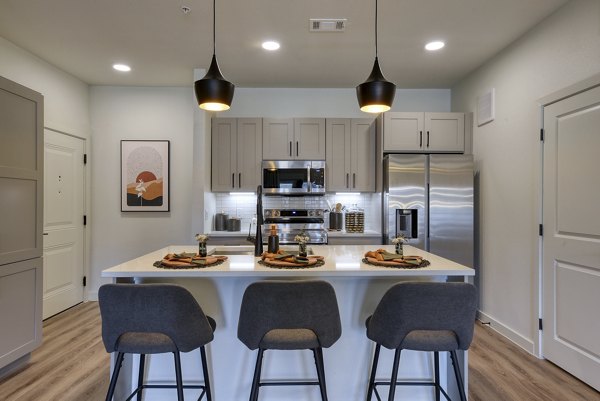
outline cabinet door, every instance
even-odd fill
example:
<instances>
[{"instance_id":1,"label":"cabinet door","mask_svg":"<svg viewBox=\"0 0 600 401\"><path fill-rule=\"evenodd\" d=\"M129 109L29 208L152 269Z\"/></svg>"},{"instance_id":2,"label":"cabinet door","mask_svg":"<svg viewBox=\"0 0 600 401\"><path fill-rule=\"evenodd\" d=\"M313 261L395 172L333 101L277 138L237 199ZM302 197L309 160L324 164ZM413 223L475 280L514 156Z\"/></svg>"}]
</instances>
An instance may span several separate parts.
<instances>
[{"instance_id":1,"label":"cabinet door","mask_svg":"<svg viewBox=\"0 0 600 401\"><path fill-rule=\"evenodd\" d=\"M422 151L424 140L423 125L424 113L418 112L393 112L384 114L383 141L383 152L409 152Z\"/></svg>"},{"instance_id":2,"label":"cabinet door","mask_svg":"<svg viewBox=\"0 0 600 401\"><path fill-rule=\"evenodd\" d=\"M350 188L351 150L350 152L351 134L351 119L326 119L326 176L327 184L326 189L331 192L340 191L348 191Z\"/></svg>"},{"instance_id":3,"label":"cabinet door","mask_svg":"<svg viewBox=\"0 0 600 401\"><path fill-rule=\"evenodd\" d=\"M425 113L425 123L424 150L428 152L464 152L464 113Z\"/></svg>"},{"instance_id":4,"label":"cabinet door","mask_svg":"<svg viewBox=\"0 0 600 401\"><path fill-rule=\"evenodd\" d=\"M212 146L212 181L211 186L213 192L227 192L235 190L236 186L236 179L235 174L237 170L237 162L236 158L237 152L237 120L234 118L216 118L212 120L212 134L211 138Z\"/></svg>"},{"instance_id":5,"label":"cabinet door","mask_svg":"<svg viewBox=\"0 0 600 401\"><path fill-rule=\"evenodd\" d=\"M254 192L261 181L262 142L263 129L262 128L262 119L258 118L240 118L237 122L237 181L236 190L246 192Z\"/></svg>"},{"instance_id":6,"label":"cabinet door","mask_svg":"<svg viewBox=\"0 0 600 401\"><path fill-rule=\"evenodd\" d=\"M294 119L265 119L263 121L263 150L262 154L263 160L290 160L294 159L295 151L293 147L294 143Z\"/></svg>"},{"instance_id":7,"label":"cabinet door","mask_svg":"<svg viewBox=\"0 0 600 401\"><path fill-rule=\"evenodd\" d=\"M295 159L306 160L325 160L325 118L307 118L305 119L294 119L294 132L295 142L293 145L293 156Z\"/></svg>"},{"instance_id":8,"label":"cabinet door","mask_svg":"<svg viewBox=\"0 0 600 401\"><path fill-rule=\"evenodd\" d=\"M359 192L375 192L376 179L375 172L375 158L376 154L375 147L375 140L376 136L375 127L375 121L371 119L352 119L351 124L351 190Z\"/></svg>"},{"instance_id":9,"label":"cabinet door","mask_svg":"<svg viewBox=\"0 0 600 401\"><path fill-rule=\"evenodd\" d=\"M42 257L43 203L43 98L40 94L0 76L0 265L27 259Z\"/></svg>"},{"instance_id":10,"label":"cabinet door","mask_svg":"<svg viewBox=\"0 0 600 401\"><path fill-rule=\"evenodd\" d=\"M1 368L32 351L41 344L42 336L42 257L0 266L0 319L3 323L0 326L0 367Z\"/></svg>"}]
</instances>

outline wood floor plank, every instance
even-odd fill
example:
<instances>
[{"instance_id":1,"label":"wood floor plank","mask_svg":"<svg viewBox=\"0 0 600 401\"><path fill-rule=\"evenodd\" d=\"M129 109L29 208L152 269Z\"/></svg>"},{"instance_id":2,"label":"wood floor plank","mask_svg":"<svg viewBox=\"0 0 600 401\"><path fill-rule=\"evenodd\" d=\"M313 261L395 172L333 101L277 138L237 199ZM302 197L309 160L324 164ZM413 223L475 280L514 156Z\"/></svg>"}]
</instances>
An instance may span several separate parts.
<instances>
[{"instance_id":1,"label":"wood floor plank","mask_svg":"<svg viewBox=\"0 0 600 401\"><path fill-rule=\"evenodd\" d=\"M104 401L109 377L109 359L101 340L101 321L97 302L87 302L51 318L44 322L42 346L33 352L30 363L20 371L0 380L0 401ZM469 354L469 401L600 401L600 393L546 360L540 360L530 355L488 327L477 323L475 329L475 336Z\"/></svg>"}]
</instances>

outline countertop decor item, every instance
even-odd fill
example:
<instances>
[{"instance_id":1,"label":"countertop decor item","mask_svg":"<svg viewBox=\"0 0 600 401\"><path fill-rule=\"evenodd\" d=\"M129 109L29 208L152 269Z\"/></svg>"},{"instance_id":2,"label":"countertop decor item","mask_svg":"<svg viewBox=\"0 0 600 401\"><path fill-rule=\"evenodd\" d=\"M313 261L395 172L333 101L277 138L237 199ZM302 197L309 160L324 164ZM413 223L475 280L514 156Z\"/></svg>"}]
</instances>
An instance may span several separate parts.
<instances>
[{"instance_id":1,"label":"countertop decor item","mask_svg":"<svg viewBox=\"0 0 600 401\"><path fill-rule=\"evenodd\" d=\"M299 256L302 257L306 257L307 255L307 243L310 239L308 235L307 236L305 232L301 232L301 233L295 236L294 241L298 242L299 248Z\"/></svg>"},{"instance_id":2,"label":"countertop decor item","mask_svg":"<svg viewBox=\"0 0 600 401\"><path fill-rule=\"evenodd\" d=\"M195 82L194 86L196 98L200 108L205 110L214 111L224 111L230 109L234 93L235 86L224 78L219 68L216 57L216 0L213 0L213 54L211 63L208 71L203 78Z\"/></svg>"},{"instance_id":3,"label":"countertop decor item","mask_svg":"<svg viewBox=\"0 0 600 401\"><path fill-rule=\"evenodd\" d=\"M395 253L402 256L403 254L403 245L404 243L409 241L408 237L407 239L403 234L401 234L391 240L392 243L395 244Z\"/></svg>"},{"instance_id":4,"label":"countertop decor item","mask_svg":"<svg viewBox=\"0 0 600 401\"><path fill-rule=\"evenodd\" d=\"M206 257L207 256L207 252L206 243L210 237L206 234L196 234L195 238L198 242L199 247L198 256L202 257Z\"/></svg>"},{"instance_id":5,"label":"countertop decor item","mask_svg":"<svg viewBox=\"0 0 600 401\"><path fill-rule=\"evenodd\" d=\"M184 269L203 268L211 266L215 266L221 264L229 258L226 256L199 256L194 253L185 253L178 253L180 254L171 253L164 256L162 260L154 262L153 266L160 268L171 269Z\"/></svg>"},{"instance_id":6,"label":"countertop decor item","mask_svg":"<svg viewBox=\"0 0 600 401\"><path fill-rule=\"evenodd\" d=\"M378 249L375 251L370 251L365 253L363 262L371 265L398 268L414 269L429 266L430 262L422 257L420 256L403 256L389 252L384 249Z\"/></svg>"},{"instance_id":7,"label":"countertop decor item","mask_svg":"<svg viewBox=\"0 0 600 401\"><path fill-rule=\"evenodd\" d=\"M169 160L170 140L121 140L121 212L144 211L166 212L170 211L169 181Z\"/></svg>"},{"instance_id":8,"label":"countertop decor item","mask_svg":"<svg viewBox=\"0 0 600 401\"><path fill-rule=\"evenodd\" d=\"M288 253L284 251L280 251L275 253L264 252L259 263L271 267L286 269L303 268L316 267L324 265L324 256L313 256L315 255L308 256L296 255Z\"/></svg>"},{"instance_id":9,"label":"countertop decor item","mask_svg":"<svg viewBox=\"0 0 600 401\"><path fill-rule=\"evenodd\" d=\"M375 61L370 75L365 82L356 87L358 101L361 111L372 113L380 113L390 110L392 104L394 99L396 88L395 84L386 80L381 71L378 60L378 42L377 38L378 18L378 1L375 0Z\"/></svg>"}]
</instances>

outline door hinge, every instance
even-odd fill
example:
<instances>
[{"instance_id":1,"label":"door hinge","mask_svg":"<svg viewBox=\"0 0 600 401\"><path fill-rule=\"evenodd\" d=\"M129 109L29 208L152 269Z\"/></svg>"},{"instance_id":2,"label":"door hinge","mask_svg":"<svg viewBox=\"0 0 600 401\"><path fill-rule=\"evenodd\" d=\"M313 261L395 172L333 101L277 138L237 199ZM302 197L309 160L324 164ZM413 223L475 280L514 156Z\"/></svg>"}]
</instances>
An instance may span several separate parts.
<instances>
[{"instance_id":1,"label":"door hinge","mask_svg":"<svg viewBox=\"0 0 600 401\"><path fill-rule=\"evenodd\" d=\"M84 154L83 157L83 161L84 165L87 164L87 154Z\"/></svg>"},{"instance_id":2,"label":"door hinge","mask_svg":"<svg viewBox=\"0 0 600 401\"><path fill-rule=\"evenodd\" d=\"M543 236L543 224L539 224L539 236Z\"/></svg>"},{"instance_id":3,"label":"door hinge","mask_svg":"<svg viewBox=\"0 0 600 401\"><path fill-rule=\"evenodd\" d=\"M83 278L82 282L84 287L86 287L87 283L87 279L86 276L83 276Z\"/></svg>"},{"instance_id":4,"label":"door hinge","mask_svg":"<svg viewBox=\"0 0 600 401\"><path fill-rule=\"evenodd\" d=\"M545 132L543 128L541 128L540 131L540 141L542 141L543 142L545 138Z\"/></svg>"},{"instance_id":5,"label":"door hinge","mask_svg":"<svg viewBox=\"0 0 600 401\"><path fill-rule=\"evenodd\" d=\"M84 226L87 225L87 217L85 214L83 217L83 224Z\"/></svg>"},{"instance_id":6,"label":"door hinge","mask_svg":"<svg viewBox=\"0 0 600 401\"><path fill-rule=\"evenodd\" d=\"M543 329L543 325L542 320L540 317L538 326L540 331L544 330Z\"/></svg>"}]
</instances>

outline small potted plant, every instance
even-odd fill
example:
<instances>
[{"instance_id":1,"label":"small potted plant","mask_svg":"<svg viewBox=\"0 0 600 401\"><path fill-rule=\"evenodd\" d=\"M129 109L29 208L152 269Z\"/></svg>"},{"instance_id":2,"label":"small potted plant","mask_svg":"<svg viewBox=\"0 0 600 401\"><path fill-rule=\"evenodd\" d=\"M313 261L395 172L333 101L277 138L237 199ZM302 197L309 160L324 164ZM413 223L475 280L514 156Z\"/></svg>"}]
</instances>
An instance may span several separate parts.
<instances>
[{"instance_id":1,"label":"small potted plant","mask_svg":"<svg viewBox=\"0 0 600 401\"><path fill-rule=\"evenodd\" d=\"M195 238L198 242L199 248L198 255L201 257L206 257L207 255L207 248L206 244L209 238L210 237L206 234L196 234Z\"/></svg>"},{"instance_id":2,"label":"small potted plant","mask_svg":"<svg viewBox=\"0 0 600 401\"><path fill-rule=\"evenodd\" d=\"M392 243L395 244L395 253L399 255L403 255L403 244L409 241L408 237L407 239L404 234L399 234L399 235L391 240Z\"/></svg>"},{"instance_id":3,"label":"small potted plant","mask_svg":"<svg viewBox=\"0 0 600 401\"><path fill-rule=\"evenodd\" d=\"M299 246L299 256L306 257L307 255L307 243L309 240L309 238L304 231L303 231L294 237L294 241L298 242Z\"/></svg>"}]
</instances>

